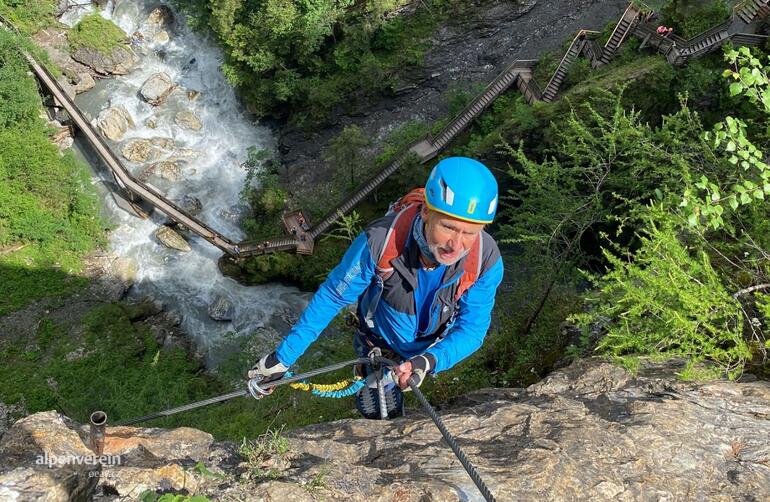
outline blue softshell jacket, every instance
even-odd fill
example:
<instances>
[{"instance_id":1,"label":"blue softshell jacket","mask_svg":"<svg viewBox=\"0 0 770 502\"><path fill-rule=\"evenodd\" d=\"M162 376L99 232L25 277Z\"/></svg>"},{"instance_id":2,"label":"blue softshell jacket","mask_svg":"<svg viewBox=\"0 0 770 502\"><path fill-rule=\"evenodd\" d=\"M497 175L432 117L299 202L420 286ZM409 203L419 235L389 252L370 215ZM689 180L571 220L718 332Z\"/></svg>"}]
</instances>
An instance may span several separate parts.
<instances>
[{"instance_id":1,"label":"blue softshell jacket","mask_svg":"<svg viewBox=\"0 0 770 502\"><path fill-rule=\"evenodd\" d=\"M450 368L473 353L480 347L489 328L496 290L503 277L503 262L494 239L483 230L480 235L482 242L479 276L476 282L456 301L455 297L460 277L463 273L463 260L446 268L441 285L436 292L424 299L431 302L431 321L423 333L418 330L418 315L421 307L415 304L418 271L421 266L419 247L411 235L401 255L392 261L394 272L385 280L374 271L395 215L387 215L374 222L354 240L341 261L331 272L314 296L297 323L276 350L277 357L285 366L292 366L343 307L358 302L358 319L363 323L366 315L374 321L370 331L383 338L388 345L405 359L428 352L434 356L436 364L432 371L436 373Z\"/></svg>"}]
</instances>

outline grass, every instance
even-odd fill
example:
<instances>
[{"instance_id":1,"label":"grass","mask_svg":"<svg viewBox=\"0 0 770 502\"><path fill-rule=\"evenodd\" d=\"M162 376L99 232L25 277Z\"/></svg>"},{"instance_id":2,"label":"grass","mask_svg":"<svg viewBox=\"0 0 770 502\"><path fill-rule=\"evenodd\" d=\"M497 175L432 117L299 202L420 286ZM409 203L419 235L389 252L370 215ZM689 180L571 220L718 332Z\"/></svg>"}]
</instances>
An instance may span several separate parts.
<instances>
[{"instance_id":1,"label":"grass","mask_svg":"<svg viewBox=\"0 0 770 502\"><path fill-rule=\"evenodd\" d=\"M127 37L126 33L119 27L111 21L102 17L97 12L86 16L67 33L71 51L75 51L81 48L93 49L103 54L108 55L116 48L124 45Z\"/></svg>"},{"instance_id":2,"label":"grass","mask_svg":"<svg viewBox=\"0 0 770 502\"><path fill-rule=\"evenodd\" d=\"M19 31L27 35L32 35L45 28L56 24L55 9L55 2L48 0L0 0L0 14L16 27Z\"/></svg>"},{"instance_id":3,"label":"grass","mask_svg":"<svg viewBox=\"0 0 770 502\"><path fill-rule=\"evenodd\" d=\"M104 231L98 208L98 198L90 183L89 169L69 151L62 154L49 138L51 131L41 118L42 107L35 80L31 76L18 47L27 45L25 40L4 31L0 35L0 128L0 315L14 311L34 300L71 293L84 285L86 281L76 276L82 268L82 257L104 242Z\"/></svg>"}]
</instances>

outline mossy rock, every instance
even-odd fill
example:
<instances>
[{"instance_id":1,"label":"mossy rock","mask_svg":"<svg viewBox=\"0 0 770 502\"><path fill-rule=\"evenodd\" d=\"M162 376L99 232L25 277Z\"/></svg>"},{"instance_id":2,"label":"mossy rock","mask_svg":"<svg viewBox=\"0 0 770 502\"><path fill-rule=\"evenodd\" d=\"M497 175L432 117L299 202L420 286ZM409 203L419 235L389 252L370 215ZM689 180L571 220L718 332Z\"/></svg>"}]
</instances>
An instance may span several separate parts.
<instances>
[{"instance_id":1,"label":"mossy rock","mask_svg":"<svg viewBox=\"0 0 770 502\"><path fill-rule=\"evenodd\" d=\"M100 16L97 12L86 16L68 32L68 38L71 52L75 52L79 49L93 49L105 55L111 55L114 49L125 45L127 36L125 32L113 22Z\"/></svg>"}]
</instances>

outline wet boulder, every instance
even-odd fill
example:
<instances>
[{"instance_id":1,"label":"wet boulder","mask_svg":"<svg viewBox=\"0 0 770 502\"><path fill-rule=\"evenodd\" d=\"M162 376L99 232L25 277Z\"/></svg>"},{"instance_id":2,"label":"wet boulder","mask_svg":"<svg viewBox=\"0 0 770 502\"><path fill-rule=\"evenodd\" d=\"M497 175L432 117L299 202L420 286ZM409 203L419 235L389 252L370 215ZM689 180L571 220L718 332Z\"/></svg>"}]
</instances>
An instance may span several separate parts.
<instances>
[{"instance_id":1,"label":"wet boulder","mask_svg":"<svg viewBox=\"0 0 770 502\"><path fill-rule=\"evenodd\" d=\"M158 106L162 104L177 85L172 80L170 76L165 73L161 72L153 75L145 81L140 90L140 94L145 101L154 106Z\"/></svg>"},{"instance_id":2,"label":"wet boulder","mask_svg":"<svg viewBox=\"0 0 770 502\"><path fill-rule=\"evenodd\" d=\"M193 113L189 111L179 111L175 116L174 120L177 125L184 129L189 130L193 130L197 131L202 129L203 125L200 119Z\"/></svg>"},{"instance_id":3,"label":"wet boulder","mask_svg":"<svg viewBox=\"0 0 770 502\"><path fill-rule=\"evenodd\" d=\"M165 30L159 30L153 37L153 42L157 43L162 44L169 42L170 38L169 33Z\"/></svg>"},{"instance_id":4,"label":"wet boulder","mask_svg":"<svg viewBox=\"0 0 770 502\"><path fill-rule=\"evenodd\" d=\"M187 241L171 228L167 226L163 225L156 231L154 235L160 243L169 248L183 252L187 252L191 251L191 248Z\"/></svg>"},{"instance_id":5,"label":"wet boulder","mask_svg":"<svg viewBox=\"0 0 770 502\"><path fill-rule=\"evenodd\" d=\"M217 296L212 304L210 304L208 308L208 316L217 321L230 321L234 318L235 310L234 305L229 300L222 296Z\"/></svg>"},{"instance_id":6,"label":"wet boulder","mask_svg":"<svg viewBox=\"0 0 770 502\"><path fill-rule=\"evenodd\" d=\"M180 177L181 168L176 162L168 161L161 161L152 164L139 175L140 180L145 181L154 175L166 180L173 181L178 181Z\"/></svg>"},{"instance_id":7,"label":"wet boulder","mask_svg":"<svg viewBox=\"0 0 770 502\"><path fill-rule=\"evenodd\" d=\"M90 73L85 72L83 73L78 73L75 81L73 89L76 94L79 94L87 91L95 87L95 81Z\"/></svg>"},{"instance_id":8,"label":"wet boulder","mask_svg":"<svg viewBox=\"0 0 770 502\"><path fill-rule=\"evenodd\" d=\"M71 55L72 59L89 67L99 74L106 75L124 75L130 73L138 61L136 54L127 46L122 45L112 48L107 54L96 49L87 47L81 47L75 50Z\"/></svg>"},{"instance_id":9,"label":"wet boulder","mask_svg":"<svg viewBox=\"0 0 770 502\"><path fill-rule=\"evenodd\" d=\"M164 5L161 5L150 12L145 22L146 24L157 27L172 27L174 20L174 16L172 10L168 7Z\"/></svg>"},{"instance_id":10,"label":"wet boulder","mask_svg":"<svg viewBox=\"0 0 770 502\"><path fill-rule=\"evenodd\" d=\"M199 198L188 195L185 195L179 203L179 205L188 215L195 216L201 213L203 208L201 200Z\"/></svg>"},{"instance_id":11,"label":"wet boulder","mask_svg":"<svg viewBox=\"0 0 770 502\"><path fill-rule=\"evenodd\" d=\"M118 105L102 111L96 119L96 123L98 128L104 137L113 141L120 141L128 129L134 129L135 125L128 110L122 105Z\"/></svg>"},{"instance_id":12,"label":"wet boulder","mask_svg":"<svg viewBox=\"0 0 770 502\"><path fill-rule=\"evenodd\" d=\"M173 151L175 144L171 138L158 137L149 139L141 138L137 138L129 140L121 147L121 153L124 158L132 162L145 162L158 160L164 152Z\"/></svg>"}]
</instances>

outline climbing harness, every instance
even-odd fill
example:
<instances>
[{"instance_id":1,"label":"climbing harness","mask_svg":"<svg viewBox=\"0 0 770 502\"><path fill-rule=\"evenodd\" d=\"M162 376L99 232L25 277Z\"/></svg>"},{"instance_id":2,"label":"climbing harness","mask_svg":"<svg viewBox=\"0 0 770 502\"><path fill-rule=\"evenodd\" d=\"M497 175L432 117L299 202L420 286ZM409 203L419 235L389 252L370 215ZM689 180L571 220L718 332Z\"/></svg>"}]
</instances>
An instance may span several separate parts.
<instances>
[{"instance_id":1,"label":"climbing harness","mask_svg":"<svg viewBox=\"0 0 770 502\"><path fill-rule=\"evenodd\" d=\"M304 382L309 378L347 367L358 365L367 365L375 371L388 369L392 371L398 364L391 360L378 355L376 351L371 351L368 357L350 360L292 376L286 375L282 378L268 381L257 379L251 379L248 383L247 389L234 391L229 393L143 416L118 422L115 426L127 426L154 419L168 416L236 398L251 395L257 399L261 399L272 392L273 388L283 385L297 384L319 392L348 392L351 387L357 385L366 385L363 380L355 380L351 386L334 390ZM409 386L418 400L422 408L430 417L438 428L447 443L460 461L464 468L487 502L495 502L495 498L483 481L474 466L464 453L455 439L446 428L440 418L419 389L414 377L410 377L408 381ZM383 378L377 377L378 394L384 387ZM383 419L383 406L384 400L380 400L380 415ZM341 382L331 387L343 384ZM384 417L388 418L386 410Z\"/></svg>"}]
</instances>

